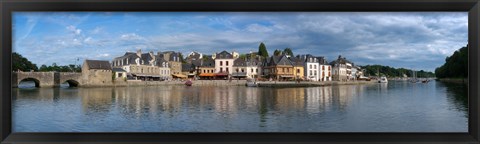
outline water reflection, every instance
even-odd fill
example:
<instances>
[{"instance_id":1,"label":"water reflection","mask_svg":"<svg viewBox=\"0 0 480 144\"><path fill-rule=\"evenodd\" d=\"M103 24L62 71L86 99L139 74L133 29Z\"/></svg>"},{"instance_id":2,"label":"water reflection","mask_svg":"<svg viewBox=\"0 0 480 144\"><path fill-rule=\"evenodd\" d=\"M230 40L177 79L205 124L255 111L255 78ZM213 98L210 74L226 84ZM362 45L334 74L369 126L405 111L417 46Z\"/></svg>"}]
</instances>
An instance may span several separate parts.
<instances>
[{"instance_id":1,"label":"water reflection","mask_svg":"<svg viewBox=\"0 0 480 144\"><path fill-rule=\"evenodd\" d=\"M391 81L387 84L351 85L299 88L255 88L239 86L229 87L214 87L206 86L186 87L182 86L98 88L56 88L14 89L14 119L17 119L14 131L81 131L85 132L96 131L222 131L359 131L466 131L465 125L460 124L442 128L433 128L428 124L422 125L419 121L463 123L466 117L456 117L458 113L465 114L467 110L466 105L466 89L458 89L459 85L432 82L428 85L414 85L404 82ZM55 111L55 115L51 117L40 115L46 113L35 113L47 110ZM44 129L52 126L69 123L69 128ZM429 112L434 111L439 114L431 113L432 117L419 117L419 113ZM397 124L406 122L420 125L415 127L405 127ZM412 105L422 105L422 103L433 107L412 108ZM26 121L39 121L38 126ZM456 109L442 108L444 104Z\"/></svg>"}]
</instances>

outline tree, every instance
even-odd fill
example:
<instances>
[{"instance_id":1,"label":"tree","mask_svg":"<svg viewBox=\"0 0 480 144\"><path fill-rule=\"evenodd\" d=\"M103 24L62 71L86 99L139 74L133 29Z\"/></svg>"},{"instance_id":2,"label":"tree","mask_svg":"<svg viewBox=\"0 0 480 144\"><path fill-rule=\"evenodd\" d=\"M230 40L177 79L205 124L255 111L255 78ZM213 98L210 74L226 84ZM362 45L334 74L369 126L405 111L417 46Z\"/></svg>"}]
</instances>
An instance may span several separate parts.
<instances>
[{"instance_id":1,"label":"tree","mask_svg":"<svg viewBox=\"0 0 480 144\"><path fill-rule=\"evenodd\" d=\"M259 47L258 54L259 55L265 58L268 57L269 57L269 56L268 52L264 43L262 43L264 42L260 43Z\"/></svg>"},{"instance_id":2,"label":"tree","mask_svg":"<svg viewBox=\"0 0 480 144\"><path fill-rule=\"evenodd\" d=\"M435 69L435 73L438 79L439 78L467 78L468 76L468 45L465 47L463 47L456 51L450 56L445 58L445 63L441 66Z\"/></svg>"},{"instance_id":3,"label":"tree","mask_svg":"<svg viewBox=\"0 0 480 144\"><path fill-rule=\"evenodd\" d=\"M290 56L294 56L294 55L291 49L289 48L285 48L283 52L285 54Z\"/></svg>"},{"instance_id":4,"label":"tree","mask_svg":"<svg viewBox=\"0 0 480 144\"><path fill-rule=\"evenodd\" d=\"M412 76L412 70L407 69L403 68L394 68L389 66L375 65L367 65L360 68L365 69L365 74L363 75L370 76L378 76L397 77L403 77L403 74L405 74L409 77ZM417 75L417 77L435 77L435 74L432 72L425 71L423 70L419 70L421 71L416 71Z\"/></svg>"},{"instance_id":5,"label":"tree","mask_svg":"<svg viewBox=\"0 0 480 144\"><path fill-rule=\"evenodd\" d=\"M240 54L239 57L241 59L246 59L247 57L247 55L245 54Z\"/></svg>"},{"instance_id":6,"label":"tree","mask_svg":"<svg viewBox=\"0 0 480 144\"><path fill-rule=\"evenodd\" d=\"M32 71L30 70L37 71L38 69L38 67L34 64L31 62L26 58L15 52L12 55L12 61L13 63L12 70L17 71L17 70L24 71Z\"/></svg>"},{"instance_id":7,"label":"tree","mask_svg":"<svg viewBox=\"0 0 480 144\"><path fill-rule=\"evenodd\" d=\"M282 55L282 51L277 49L274 51L274 55L277 56Z\"/></svg>"}]
</instances>

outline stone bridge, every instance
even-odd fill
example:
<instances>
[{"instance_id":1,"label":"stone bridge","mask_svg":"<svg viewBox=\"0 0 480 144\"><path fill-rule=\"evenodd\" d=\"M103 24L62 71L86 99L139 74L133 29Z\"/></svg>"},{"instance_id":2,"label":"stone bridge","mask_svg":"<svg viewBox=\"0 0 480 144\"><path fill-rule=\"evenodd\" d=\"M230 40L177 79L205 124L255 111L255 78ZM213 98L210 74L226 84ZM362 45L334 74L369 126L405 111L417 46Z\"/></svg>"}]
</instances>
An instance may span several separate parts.
<instances>
[{"instance_id":1,"label":"stone bridge","mask_svg":"<svg viewBox=\"0 0 480 144\"><path fill-rule=\"evenodd\" d=\"M19 83L22 81L34 81L35 83L35 87L58 87L63 83L67 83L72 87L77 87L82 85L82 79L81 81L82 74L80 73L68 72L13 72L12 75L12 87L18 87Z\"/></svg>"}]
</instances>

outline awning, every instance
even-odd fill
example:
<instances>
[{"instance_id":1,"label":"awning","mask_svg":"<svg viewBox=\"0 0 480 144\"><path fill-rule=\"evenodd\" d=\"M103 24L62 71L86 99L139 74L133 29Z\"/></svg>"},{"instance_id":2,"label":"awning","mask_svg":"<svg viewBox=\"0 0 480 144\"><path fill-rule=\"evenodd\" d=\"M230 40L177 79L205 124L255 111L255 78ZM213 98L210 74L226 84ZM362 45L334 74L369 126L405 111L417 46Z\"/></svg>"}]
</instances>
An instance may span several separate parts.
<instances>
[{"instance_id":1,"label":"awning","mask_svg":"<svg viewBox=\"0 0 480 144\"><path fill-rule=\"evenodd\" d=\"M181 78L187 78L187 76L182 74L172 74L173 76Z\"/></svg>"},{"instance_id":2,"label":"awning","mask_svg":"<svg viewBox=\"0 0 480 144\"><path fill-rule=\"evenodd\" d=\"M232 76L235 77L246 77L247 75L247 74L243 72L244 73L239 72L241 73L232 73Z\"/></svg>"},{"instance_id":3,"label":"awning","mask_svg":"<svg viewBox=\"0 0 480 144\"><path fill-rule=\"evenodd\" d=\"M205 77L213 77L216 75L212 73L202 73L198 76Z\"/></svg>"},{"instance_id":4,"label":"awning","mask_svg":"<svg viewBox=\"0 0 480 144\"><path fill-rule=\"evenodd\" d=\"M280 77L282 77L293 78L295 76L291 75L280 75Z\"/></svg>"},{"instance_id":5,"label":"awning","mask_svg":"<svg viewBox=\"0 0 480 144\"><path fill-rule=\"evenodd\" d=\"M187 74L190 76L194 76L196 74L191 73Z\"/></svg>"},{"instance_id":6,"label":"awning","mask_svg":"<svg viewBox=\"0 0 480 144\"><path fill-rule=\"evenodd\" d=\"M228 76L228 73L216 73L215 76Z\"/></svg>"}]
</instances>

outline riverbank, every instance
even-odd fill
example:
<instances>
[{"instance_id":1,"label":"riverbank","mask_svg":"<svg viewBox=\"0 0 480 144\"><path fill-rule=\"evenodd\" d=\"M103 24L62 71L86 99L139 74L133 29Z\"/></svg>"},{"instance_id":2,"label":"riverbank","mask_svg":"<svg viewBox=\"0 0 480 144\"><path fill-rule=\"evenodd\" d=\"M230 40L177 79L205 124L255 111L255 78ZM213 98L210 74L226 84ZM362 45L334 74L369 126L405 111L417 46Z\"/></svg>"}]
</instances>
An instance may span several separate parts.
<instances>
[{"instance_id":1,"label":"riverbank","mask_svg":"<svg viewBox=\"0 0 480 144\"><path fill-rule=\"evenodd\" d=\"M260 87L307 87L324 86L343 85L352 85L365 84L369 84L378 83L375 81L350 81L346 82L334 81L316 82L303 82L303 81L299 83L295 82L259 82L258 85Z\"/></svg>"},{"instance_id":2,"label":"riverbank","mask_svg":"<svg viewBox=\"0 0 480 144\"><path fill-rule=\"evenodd\" d=\"M467 84L468 82L468 78L443 78L439 79L436 79L436 80L444 82L448 82L459 83L463 83Z\"/></svg>"}]
</instances>

